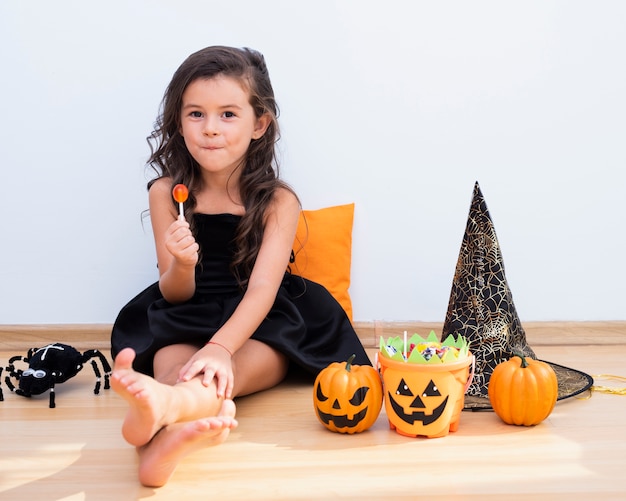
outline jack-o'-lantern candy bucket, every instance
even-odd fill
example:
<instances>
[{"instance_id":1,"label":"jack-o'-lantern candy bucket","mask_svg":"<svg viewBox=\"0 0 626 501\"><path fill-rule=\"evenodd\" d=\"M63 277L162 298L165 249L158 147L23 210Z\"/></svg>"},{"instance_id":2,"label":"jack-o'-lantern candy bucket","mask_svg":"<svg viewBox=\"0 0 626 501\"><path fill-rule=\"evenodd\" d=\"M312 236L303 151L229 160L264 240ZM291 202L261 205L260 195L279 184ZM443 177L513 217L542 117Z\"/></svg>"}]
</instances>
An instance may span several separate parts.
<instances>
[{"instance_id":1,"label":"jack-o'-lantern candy bucket","mask_svg":"<svg viewBox=\"0 0 626 501\"><path fill-rule=\"evenodd\" d=\"M464 396L473 375L474 358L470 353L468 343L460 336L455 339L453 335L448 336L443 343L439 343L433 331L426 339L416 334L409 338L389 338L386 343L381 337L380 350L377 354L377 365L382 377L385 408L391 429L402 435L413 437L421 436L431 438L447 436L450 431L457 431L464 402Z\"/></svg>"}]
</instances>

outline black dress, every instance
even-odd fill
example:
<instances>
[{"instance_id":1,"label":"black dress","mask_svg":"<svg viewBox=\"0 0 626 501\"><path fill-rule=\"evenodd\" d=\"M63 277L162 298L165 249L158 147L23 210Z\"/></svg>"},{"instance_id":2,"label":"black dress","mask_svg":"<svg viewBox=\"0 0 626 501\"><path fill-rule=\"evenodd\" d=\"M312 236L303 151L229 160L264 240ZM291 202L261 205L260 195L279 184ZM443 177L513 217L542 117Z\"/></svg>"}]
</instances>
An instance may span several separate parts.
<instances>
[{"instance_id":1,"label":"black dress","mask_svg":"<svg viewBox=\"0 0 626 501\"><path fill-rule=\"evenodd\" d=\"M111 344L114 358L124 347L132 347L137 354L134 364L135 369L148 375L153 375L152 362L155 352L166 346L179 343L192 343L200 346L207 342L232 314L244 295L229 267L233 254L233 238L241 217L228 214L212 215L194 214L195 238L200 246L201 261L196 268L196 291L193 297L184 303L171 304L162 297L157 281L140 293L121 310L113 326ZM314 375L330 363L344 361L355 353L354 364L372 365L343 308L323 286L299 276L286 273L270 312L251 337L267 344L286 355L294 368L300 368Z\"/></svg>"}]
</instances>

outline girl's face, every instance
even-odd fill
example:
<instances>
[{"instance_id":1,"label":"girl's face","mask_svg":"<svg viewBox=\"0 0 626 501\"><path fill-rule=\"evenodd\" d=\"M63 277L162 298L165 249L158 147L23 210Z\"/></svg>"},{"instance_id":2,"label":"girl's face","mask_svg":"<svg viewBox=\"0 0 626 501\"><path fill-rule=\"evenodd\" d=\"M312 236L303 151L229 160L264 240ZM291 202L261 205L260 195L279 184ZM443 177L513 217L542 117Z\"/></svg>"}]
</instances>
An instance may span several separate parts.
<instances>
[{"instance_id":1,"label":"girl's face","mask_svg":"<svg viewBox=\"0 0 626 501\"><path fill-rule=\"evenodd\" d=\"M210 79L198 79L189 84L183 94L181 113L181 134L190 153L207 174L223 174L228 177L241 163L252 140L260 138L269 126L269 118L266 114L257 119L249 102L249 93L236 79L219 75Z\"/></svg>"}]
</instances>

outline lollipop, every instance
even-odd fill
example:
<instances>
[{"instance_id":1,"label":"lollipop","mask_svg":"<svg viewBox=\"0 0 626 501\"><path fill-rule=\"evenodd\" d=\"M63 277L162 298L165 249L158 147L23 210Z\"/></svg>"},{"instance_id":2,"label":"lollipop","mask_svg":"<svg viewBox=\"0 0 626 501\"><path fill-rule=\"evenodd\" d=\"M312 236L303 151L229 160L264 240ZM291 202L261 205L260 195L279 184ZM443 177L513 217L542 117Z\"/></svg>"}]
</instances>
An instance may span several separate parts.
<instances>
[{"instance_id":1,"label":"lollipop","mask_svg":"<svg viewBox=\"0 0 626 501\"><path fill-rule=\"evenodd\" d=\"M174 186L172 193L174 200L179 203L179 209L180 217L184 219L184 212L183 203L187 200L188 196L188 190L186 186L182 184L178 184Z\"/></svg>"}]
</instances>

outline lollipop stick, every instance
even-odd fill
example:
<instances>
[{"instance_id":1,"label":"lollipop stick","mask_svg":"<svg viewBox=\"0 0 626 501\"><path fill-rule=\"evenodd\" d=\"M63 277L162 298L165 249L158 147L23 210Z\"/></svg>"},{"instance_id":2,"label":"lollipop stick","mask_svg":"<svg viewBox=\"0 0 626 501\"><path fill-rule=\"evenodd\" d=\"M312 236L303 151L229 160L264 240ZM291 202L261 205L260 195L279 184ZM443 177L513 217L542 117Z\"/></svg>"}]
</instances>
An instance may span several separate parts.
<instances>
[{"instance_id":1,"label":"lollipop stick","mask_svg":"<svg viewBox=\"0 0 626 501\"><path fill-rule=\"evenodd\" d=\"M407 331L404 331L404 358L406 361L407 357Z\"/></svg>"},{"instance_id":2,"label":"lollipop stick","mask_svg":"<svg viewBox=\"0 0 626 501\"><path fill-rule=\"evenodd\" d=\"M179 219L184 219L184 206L183 202L179 202Z\"/></svg>"}]
</instances>

